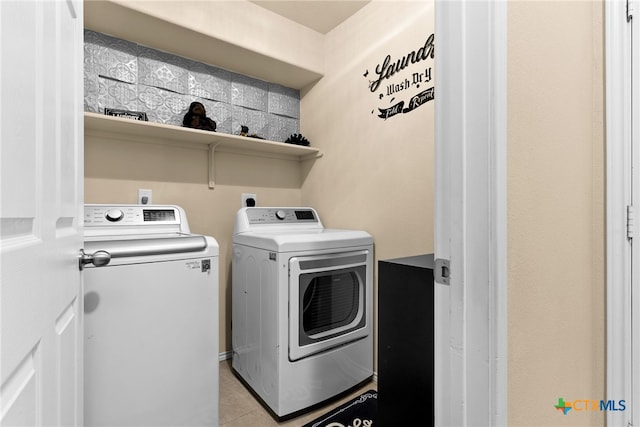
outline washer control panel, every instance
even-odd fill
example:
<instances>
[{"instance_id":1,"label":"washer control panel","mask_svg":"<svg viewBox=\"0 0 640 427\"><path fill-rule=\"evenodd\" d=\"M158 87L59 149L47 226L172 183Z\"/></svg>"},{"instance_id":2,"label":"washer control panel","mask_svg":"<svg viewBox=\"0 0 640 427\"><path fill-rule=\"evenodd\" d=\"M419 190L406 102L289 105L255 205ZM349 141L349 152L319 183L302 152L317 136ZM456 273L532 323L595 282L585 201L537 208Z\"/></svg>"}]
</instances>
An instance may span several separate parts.
<instances>
[{"instance_id":1,"label":"washer control panel","mask_svg":"<svg viewBox=\"0 0 640 427\"><path fill-rule=\"evenodd\" d=\"M314 210L309 208L247 208L246 213L249 224L253 225L258 224L270 224L293 223L318 223L319 221Z\"/></svg>"},{"instance_id":2,"label":"washer control panel","mask_svg":"<svg viewBox=\"0 0 640 427\"><path fill-rule=\"evenodd\" d=\"M120 205L85 205L84 218L84 224L89 227L96 226L134 226L157 225L175 225L181 223L181 213L179 208L175 206Z\"/></svg>"}]
</instances>

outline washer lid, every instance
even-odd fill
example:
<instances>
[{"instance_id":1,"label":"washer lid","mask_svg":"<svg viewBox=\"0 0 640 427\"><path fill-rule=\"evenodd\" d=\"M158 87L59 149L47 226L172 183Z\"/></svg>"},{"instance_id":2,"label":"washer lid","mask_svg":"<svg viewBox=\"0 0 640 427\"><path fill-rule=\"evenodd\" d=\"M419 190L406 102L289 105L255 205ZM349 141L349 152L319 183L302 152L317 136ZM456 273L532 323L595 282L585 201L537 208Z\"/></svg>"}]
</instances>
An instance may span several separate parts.
<instances>
[{"instance_id":1,"label":"washer lid","mask_svg":"<svg viewBox=\"0 0 640 427\"><path fill-rule=\"evenodd\" d=\"M329 249L340 249L352 247L371 245L373 244L373 238L368 232L357 230L329 229L311 229L307 230L256 231L233 235L233 243L278 252L287 252Z\"/></svg>"}]
</instances>

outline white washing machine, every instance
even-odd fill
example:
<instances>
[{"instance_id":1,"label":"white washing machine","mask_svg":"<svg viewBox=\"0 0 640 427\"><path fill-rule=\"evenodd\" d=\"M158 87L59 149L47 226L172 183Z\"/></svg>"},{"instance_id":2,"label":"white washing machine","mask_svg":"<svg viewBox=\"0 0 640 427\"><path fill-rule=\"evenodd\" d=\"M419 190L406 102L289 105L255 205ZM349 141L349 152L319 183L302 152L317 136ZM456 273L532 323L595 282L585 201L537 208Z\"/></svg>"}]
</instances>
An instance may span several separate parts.
<instances>
[{"instance_id":1,"label":"white washing machine","mask_svg":"<svg viewBox=\"0 0 640 427\"><path fill-rule=\"evenodd\" d=\"M176 206L147 205L85 205L85 218L84 279L84 399L85 403L84 424L90 426L218 426L219 415L218 294L218 245L213 237L191 234L184 210Z\"/></svg>"},{"instance_id":2,"label":"white washing machine","mask_svg":"<svg viewBox=\"0 0 640 427\"><path fill-rule=\"evenodd\" d=\"M316 211L311 208L242 208L237 214L233 238L232 287L232 322L233 370L267 407L277 420L290 418L330 400L370 379L373 373L373 237L365 231L330 229L324 228Z\"/></svg>"}]
</instances>

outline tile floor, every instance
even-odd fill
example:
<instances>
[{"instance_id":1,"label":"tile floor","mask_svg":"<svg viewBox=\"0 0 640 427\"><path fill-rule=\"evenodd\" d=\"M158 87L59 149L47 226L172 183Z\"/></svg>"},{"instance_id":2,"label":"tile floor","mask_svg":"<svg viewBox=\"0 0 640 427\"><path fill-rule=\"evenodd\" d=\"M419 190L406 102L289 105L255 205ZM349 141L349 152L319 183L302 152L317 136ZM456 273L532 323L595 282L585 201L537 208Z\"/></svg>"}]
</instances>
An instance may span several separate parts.
<instances>
[{"instance_id":1,"label":"tile floor","mask_svg":"<svg viewBox=\"0 0 640 427\"><path fill-rule=\"evenodd\" d=\"M291 427L299 427L369 389L377 389L377 384L372 381L365 384L359 389L348 395L338 401L282 423L277 423L273 418L236 377L231 370L231 359L220 362L220 398L219 407L220 415L219 419L220 427L272 427L276 426Z\"/></svg>"}]
</instances>

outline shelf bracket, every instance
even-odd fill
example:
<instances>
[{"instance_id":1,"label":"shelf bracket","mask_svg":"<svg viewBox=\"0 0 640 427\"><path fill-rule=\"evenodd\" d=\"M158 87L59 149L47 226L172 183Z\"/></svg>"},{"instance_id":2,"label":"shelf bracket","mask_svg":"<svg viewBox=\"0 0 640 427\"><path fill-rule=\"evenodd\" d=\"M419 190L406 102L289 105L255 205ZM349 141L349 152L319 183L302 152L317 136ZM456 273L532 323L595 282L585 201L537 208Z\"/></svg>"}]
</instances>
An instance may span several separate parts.
<instances>
[{"instance_id":1,"label":"shelf bracket","mask_svg":"<svg viewBox=\"0 0 640 427\"><path fill-rule=\"evenodd\" d=\"M208 165L209 189L213 190L215 187L215 151L216 147L221 143L217 142L215 143L210 143L208 148L209 152Z\"/></svg>"}]
</instances>

